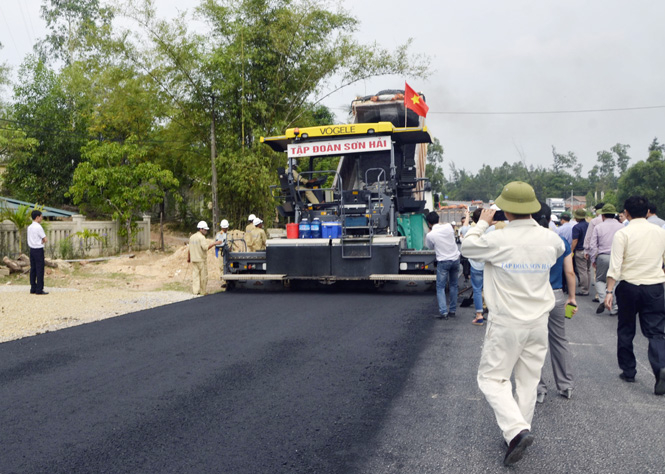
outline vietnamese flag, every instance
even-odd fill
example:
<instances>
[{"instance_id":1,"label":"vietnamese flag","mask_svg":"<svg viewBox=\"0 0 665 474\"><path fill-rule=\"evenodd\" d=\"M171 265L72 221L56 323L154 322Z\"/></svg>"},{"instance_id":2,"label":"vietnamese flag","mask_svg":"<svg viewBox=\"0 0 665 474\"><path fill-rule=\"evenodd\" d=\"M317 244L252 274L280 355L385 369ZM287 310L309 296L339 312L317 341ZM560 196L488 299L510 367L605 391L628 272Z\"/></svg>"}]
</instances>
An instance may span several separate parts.
<instances>
[{"instance_id":1,"label":"vietnamese flag","mask_svg":"<svg viewBox=\"0 0 665 474\"><path fill-rule=\"evenodd\" d=\"M426 117L429 108L422 97L419 95L405 82L405 93L404 97L405 103L405 107L414 111L418 116Z\"/></svg>"}]
</instances>

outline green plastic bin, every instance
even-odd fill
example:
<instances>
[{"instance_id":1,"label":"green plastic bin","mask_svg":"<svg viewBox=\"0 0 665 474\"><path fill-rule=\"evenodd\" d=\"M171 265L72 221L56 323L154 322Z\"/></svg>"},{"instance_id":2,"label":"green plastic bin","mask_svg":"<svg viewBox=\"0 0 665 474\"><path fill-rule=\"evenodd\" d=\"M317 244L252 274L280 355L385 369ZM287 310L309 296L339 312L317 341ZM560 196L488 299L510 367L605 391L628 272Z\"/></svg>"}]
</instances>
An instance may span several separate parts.
<instances>
[{"instance_id":1,"label":"green plastic bin","mask_svg":"<svg viewBox=\"0 0 665 474\"><path fill-rule=\"evenodd\" d=\"M397 225L399 234L406 237L407 247L413 250L422 250L426 247L425 242L425 238L428 228L426 224L425 216L422 214L415 213L411 214L402 214L397 217Z\"/></svg>"}]
</instances>

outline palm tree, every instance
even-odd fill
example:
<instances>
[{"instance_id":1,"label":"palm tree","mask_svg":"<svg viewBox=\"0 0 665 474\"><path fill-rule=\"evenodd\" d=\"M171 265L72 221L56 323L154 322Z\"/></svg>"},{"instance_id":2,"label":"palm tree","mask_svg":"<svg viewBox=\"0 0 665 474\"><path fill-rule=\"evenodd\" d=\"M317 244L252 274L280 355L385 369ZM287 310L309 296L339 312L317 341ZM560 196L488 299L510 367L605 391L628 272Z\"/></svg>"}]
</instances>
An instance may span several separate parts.
<instances>
[{"instance_id":1,"label":"palm tree","mask_svg":"<svg viewBox=\"0 0 665 474\"><path fill-rule=\"evenodd\" d=\"M31 214L31 210L30 206L24 205L20 205L14 210L7 208L9 207L4 206L0 208L0 221L7 220L14 224L18 231L18 238L19 242L18 253L20 254L23 250L23 236L25 229L32 223Z\"/></svg>"}]
</instances>

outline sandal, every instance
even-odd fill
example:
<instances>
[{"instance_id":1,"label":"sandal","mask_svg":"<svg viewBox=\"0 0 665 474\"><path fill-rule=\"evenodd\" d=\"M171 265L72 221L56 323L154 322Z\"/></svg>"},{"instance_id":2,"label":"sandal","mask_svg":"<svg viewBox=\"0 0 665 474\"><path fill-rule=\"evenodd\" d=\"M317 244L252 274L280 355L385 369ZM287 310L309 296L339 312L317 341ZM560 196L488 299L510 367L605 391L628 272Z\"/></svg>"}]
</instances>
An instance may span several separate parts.
<instances>
[{"instance_id":1,"label":"sandal","mask_svg":"<svg viewBox=\"0 0 665 474\"><path fill-rule=\"evenodd\" d=\"M481 317L476 317L472 322L472 324L480 326L484 325L484 319L481 315Z\"/></svg>"}]
</instances>

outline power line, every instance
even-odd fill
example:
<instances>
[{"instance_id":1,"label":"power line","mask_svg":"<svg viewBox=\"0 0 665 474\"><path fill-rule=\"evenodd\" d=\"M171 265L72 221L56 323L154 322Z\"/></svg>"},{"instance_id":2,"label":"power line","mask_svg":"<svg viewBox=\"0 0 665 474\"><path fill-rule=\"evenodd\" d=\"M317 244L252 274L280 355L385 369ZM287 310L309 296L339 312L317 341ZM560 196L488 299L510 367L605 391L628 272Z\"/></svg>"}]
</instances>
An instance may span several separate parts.
<instances>
[{"instance_id":1,"label":"power line","mask_svg":"<svg viewBox=\"0 0 665 474\"><path fill-rule=\"evenodd\" d=\"M21 15L25 30L27 34L31 44L34 44L33 38L31 33L28 28L23 8L22 2L18 2L19 6L20 13Z\"/></svg>"},{"instance_id":2,"label":"power line","mask_svg":"<svg viewBox=\"0 0 665 474\"><path fill-rule=\"evenodd\" d=\"M643 110L665 109L665 105L659 105L655 106L632 107L618 108L589 109L567 110L534 111L512 111L490 112L475 112L455 111L443 112L430 110L429 113L443 115L536 115L559 114L597 113Z\"/></svg>"},{"instance_id":3,"label":"power line","mask_svg":"<svg viewBox=\"0 0 665 474\"><path fill-rule=\"evenodd\" d=\"M0 15L2 15L4 23L5 23L7 29L6 30L10 37L17 53L19 56L20 54L19 49L10 28L5 15L1 7L0 8Z\"/></svg>"},{"instance_id":4,"label":"power line","mask_svg":"<svg viewBox=\"0 0 665 474\"><path fill-rule=\"evenodd\" d=\"M654 106L633 107L615 108L588 109L566 110L532 111L487 111L483 112L475 111L435 111L431 109L429 110L428 114L447 115L527 115L567 114L593 113L614 112L629 111L646 110L665 109L665 105L658 105ZM328 107L329 109L336 110L349 111L348 107Z\"/></svg>"}]
</instances>

